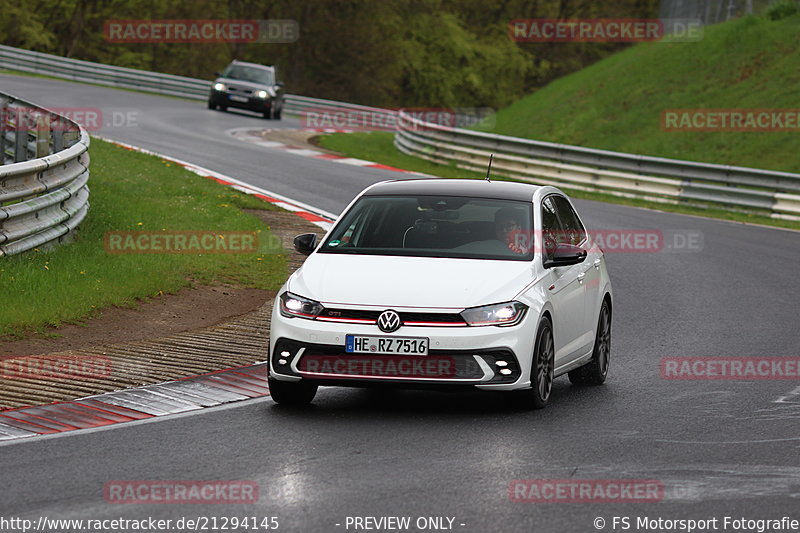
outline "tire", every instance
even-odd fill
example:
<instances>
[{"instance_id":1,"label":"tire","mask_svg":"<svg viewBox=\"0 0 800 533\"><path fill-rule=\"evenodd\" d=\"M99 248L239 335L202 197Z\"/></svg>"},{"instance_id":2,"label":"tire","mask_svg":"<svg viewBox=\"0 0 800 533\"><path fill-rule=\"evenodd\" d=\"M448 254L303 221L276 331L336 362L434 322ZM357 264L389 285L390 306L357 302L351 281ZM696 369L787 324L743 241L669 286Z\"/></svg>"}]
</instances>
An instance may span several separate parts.
<instances>
[{"instance_id":1,"label":"tire","mask_svg":"<svg viewBox=\"0 0 800 533\"><path fill-rule=\"evenodd\" d=\"M220 105L218 106L221 111L226 112L227 110L227 106L223 105Z\"/></svg>"},{"instance_id":2,"label":"tire","mask_svg":"<svg viewBox=\"0 0 800 533\"><path fill-rule=\"evenodd\" d=\"M207 105L208 107L208 109L215 110L217 109L217 105L215 104L210 100L209 100Z\"/></svg>"},{"instance_id":3,"label":"tire","mask_svg":"<svg viewBox=\"0 0 800 533\"><path fill-rule=\"evenodd\" d=\"M592 358L587 364L568 373L571 383L577 385L600 385L604 383L607 377L610 359L611 341L611 313L608 305L608 301L604 300L599 314L598 323Z\"/></svg>"},{"instance_id":4,"label":"tire","mask_svg":"<svg viewBox=\"0 0 800 533\"><path fill-rule=\"evenodd\" d=\"M281 381L268 378L268 383L271 397L277 404L293 406L307 405L312 402L318 390L318 385L302 382L298 383Z\"/></svg>"},{"instance_id":5,"label":"tire","mask_svg":"<svg viewBox=\"0 0 800 533\"><path fill-rule=\"evenodd\" d=\"M282 106L279 108L278 108L273 117L276 120L281 120L282 116Z\"/></svg>"},{"instance_id":6,"label":"tire","mask_svg":"<svg viewBox=\"0 0 800 533\"><path fill-rule=\"evenodd\" d=\"M272 120L274 116L273 111L274 109L271 105L270 108L268 111L263 112L263 118L268 120Z\"/></svg>"},{"instance_id":7,"label":"tire","mask_svg":"<svg viewBox=\"0 0 800 533\"><path fill-rule=\"evenodd\" d=\"M517 392L521 406L527 409L542 409L549 403L554 377L554 343L551 323L549 319L543 318L538 328L533 355L531 374L531 388Z\"/></svg>"}]
</instances>

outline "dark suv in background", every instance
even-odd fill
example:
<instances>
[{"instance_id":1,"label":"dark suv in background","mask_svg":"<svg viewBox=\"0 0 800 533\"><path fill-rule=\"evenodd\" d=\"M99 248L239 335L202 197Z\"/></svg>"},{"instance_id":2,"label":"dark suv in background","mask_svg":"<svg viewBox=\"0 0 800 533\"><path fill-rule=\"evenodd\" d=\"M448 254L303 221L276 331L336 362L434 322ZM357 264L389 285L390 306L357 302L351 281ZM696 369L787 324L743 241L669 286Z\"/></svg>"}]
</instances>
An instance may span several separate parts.
<instances>
[{"instance_id":1,"label":"dark suv in background","mask_svg":"<svg viewBox=\"0 0 800 533\"><path fill-rule=\"evenodd\" d=\"M229 107L244 109L261 113L266 119L281 119L284 97L282 88L284 83L276 80L276 74L275 67L233 60L222 73L216 73L217 77L212 85L208 101L209 109L220 109L224 111Z\"/></svg>"}]
</instances>

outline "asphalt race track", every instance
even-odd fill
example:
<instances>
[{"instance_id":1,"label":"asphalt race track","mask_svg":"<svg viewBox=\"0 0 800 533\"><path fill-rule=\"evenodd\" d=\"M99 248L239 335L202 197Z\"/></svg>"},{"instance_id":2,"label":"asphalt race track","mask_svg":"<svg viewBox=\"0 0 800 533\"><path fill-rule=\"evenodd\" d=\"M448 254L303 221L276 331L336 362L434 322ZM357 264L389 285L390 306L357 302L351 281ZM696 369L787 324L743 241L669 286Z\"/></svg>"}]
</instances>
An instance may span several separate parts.
<instances>
[{"instance_id":1,"label":"asphalt race track","mask_svg":"<svg viewBox=\"0 0 800 533\"><path fill-rule=\"evenodd\" d=\"M798 316L800 233L579 200L578 207L589 228L662 230L666 247L658 253L609 253L607 257L615 292L612 359L609 381L603 387L577 388L564 377L556 380L551 406L540 412L511 410L502 397L479 392L462 395L416 391L321 390L312 408L298 411L277 407L268 397L187 414L55 436L21 440L0 446L1 487L0 516L66 518L276 516L283 531L346 531L346 517L352 516L449 517L456 531L595 532L598 516L606 521L601 530L612 531L613 517L682 519L735 517L773 519L800 514L800 384L797 380L687 381L661 378L661 358L692 356L800 356L800 332ZM239 127L300 127L296 118L273 123L245 113L224 113L207 110L205 104L53 80L0 75L0 89L49 107L100 107L105 118L132 110L136 126L101 128L100 135L180 158L337 214L367 184L400 176L392 172L337 164L252 145L228 137L224 131ZM255 505L130 505L106 503L102 487L112 480L254 480L260 487L260 499ZM658 480L664 487L663 501L639 503L518 503L509 499L509 483L516 479L596 479ZM690 234L693 245L676 250Z\"/></svg>"}]
</instances>

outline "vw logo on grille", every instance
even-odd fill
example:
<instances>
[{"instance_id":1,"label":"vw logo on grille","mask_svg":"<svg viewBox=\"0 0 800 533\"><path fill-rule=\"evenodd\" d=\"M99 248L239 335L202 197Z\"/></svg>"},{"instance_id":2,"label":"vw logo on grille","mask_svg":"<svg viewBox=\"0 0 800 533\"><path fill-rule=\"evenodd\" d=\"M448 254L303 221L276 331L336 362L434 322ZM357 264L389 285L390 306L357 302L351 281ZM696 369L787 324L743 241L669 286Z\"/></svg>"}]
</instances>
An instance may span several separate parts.
<instances>
[{"instance_id":1,"label":"vw logo on grille","mask_svg":"<svg viewBox=\"0 0 800 533\"><path fill-rule=\"evenodd\" d=\"M392 310L386 310L380 314L377 320L378 327L384 332L394 332L402 325L398 313Z\"/></svg>"}]
</instances>

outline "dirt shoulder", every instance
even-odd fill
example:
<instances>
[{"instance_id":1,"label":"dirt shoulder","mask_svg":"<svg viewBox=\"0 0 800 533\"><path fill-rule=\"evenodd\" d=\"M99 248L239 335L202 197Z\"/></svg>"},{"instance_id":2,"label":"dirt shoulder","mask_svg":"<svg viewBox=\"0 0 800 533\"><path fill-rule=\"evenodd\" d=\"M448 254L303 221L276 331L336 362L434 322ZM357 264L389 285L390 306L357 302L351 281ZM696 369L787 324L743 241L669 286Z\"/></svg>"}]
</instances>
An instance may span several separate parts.
<instances>
[{"instance_id":1,"label":"dirt shoulder","mask_svg":"<svg viewBox=\"0 0 800 533\"><path fill-rule=\"evenodd\" d=\"M52 329L48 335L0 344L0 410L78 398L109 391L139 386L258 362L267 359L269 323L275 293L271 291L225 286L200 286L181 290L177 294L160 296L131 309L111 308L82 326L70 325ZM322 229L289 212L250 210L249 212L262 219L281 240L288 253L290 272L299 267L305 257L292 250L292 240L297 234L311 232L322 235ZM68 368L89 369L88 376L80 377L52 373L54 362L67 363ZM103 369L92 374L91 369Z\"/></svg>"},{"instance_id":2,"label":"dirt shoulder","mask_svg":"<svg viewBox=\"0 0 800 533\"><path fill-rule=\"evenodd\" d=\"M0 359L88 348L94 346L149 339L214 325L227 319L255 311L275 295L272 291L231 286L199 286L183 289L176 294L163 295L142 303L133 309L114 307L102 311L98 317L89 320L83 325L68 324L57 328L50 328L45 334L19 340L0 343Z\"/></svg>"}]
</instances>

